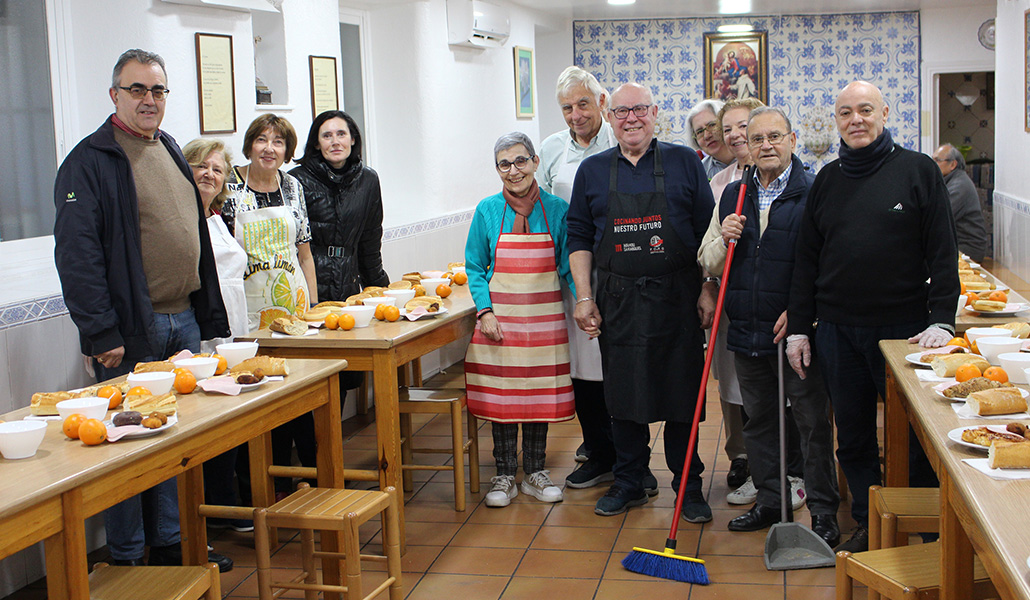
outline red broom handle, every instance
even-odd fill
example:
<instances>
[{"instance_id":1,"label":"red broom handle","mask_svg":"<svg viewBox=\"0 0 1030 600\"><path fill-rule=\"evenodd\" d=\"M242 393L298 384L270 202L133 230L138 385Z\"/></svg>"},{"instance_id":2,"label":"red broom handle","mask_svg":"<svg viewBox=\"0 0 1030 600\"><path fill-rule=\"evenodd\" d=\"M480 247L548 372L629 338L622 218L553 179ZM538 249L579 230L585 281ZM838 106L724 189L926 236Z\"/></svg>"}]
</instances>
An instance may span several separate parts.
<instances>
[{"instance_id":1,"label":"red broom handle","mask_svg":"<svg viewBox=\"0 0 1030 600\"><path fill-rule=\"evenodd\" d=\"M732 260L736 246L737 240L731 240L727 248L711 332L706 353L704 366L694 414L692 427L678 491L672 523L669 536L670 547L674 548L689 470L691 459L695 449L698 435L700 418L706 398L706 389L724 302ZM741 215L746 192L748 178L751 171L751 166L746 166L742 177L737 199L735 210L737 217Z\"/></svg>"}]
</instances>

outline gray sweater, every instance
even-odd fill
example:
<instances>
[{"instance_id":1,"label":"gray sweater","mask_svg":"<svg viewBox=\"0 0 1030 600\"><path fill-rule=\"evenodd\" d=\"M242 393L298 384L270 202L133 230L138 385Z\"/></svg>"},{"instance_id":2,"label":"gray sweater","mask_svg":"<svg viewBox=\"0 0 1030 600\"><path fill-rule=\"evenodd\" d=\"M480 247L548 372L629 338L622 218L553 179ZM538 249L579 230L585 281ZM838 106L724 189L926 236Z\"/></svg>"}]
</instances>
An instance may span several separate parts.
<instances>
[{"instance_id":1,"label":"gray sweater","mask_svg":"<svg viewBox=\"0 0 1030 600\"><path fill-rule=\"evenodd\" d=\"M971 179L964 170L955 169L944 178L949 194L952 212L954 217L957 243L958 249L972 258L976 262L982 261L986 253L987 245L987 231L977 191Z\"/></svg>"}]
</instances>

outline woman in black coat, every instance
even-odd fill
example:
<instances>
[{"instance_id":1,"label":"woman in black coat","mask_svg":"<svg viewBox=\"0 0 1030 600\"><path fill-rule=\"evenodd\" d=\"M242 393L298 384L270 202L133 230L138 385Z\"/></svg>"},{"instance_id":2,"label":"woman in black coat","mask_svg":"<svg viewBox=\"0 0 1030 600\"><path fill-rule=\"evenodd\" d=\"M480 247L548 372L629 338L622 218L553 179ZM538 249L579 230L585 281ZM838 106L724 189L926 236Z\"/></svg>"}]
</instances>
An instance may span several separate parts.
<instances>
[{"instance_id":1,"label":"woman in black coat","mask_svg":"<svg viewBox=\"0 0 1030 600\"><path fill-rule=\"evenodd\" d=\"M333 110L319 114L311 126L302 157L297 161L300 165L289 172L303 185L312 237L311 248L315 263L319 299L341 301L368 286L387 286L390 280L382 265L381 249L383 209L379 179L375 171L363 165L361 160L362 140L356 122L343 111Z\"/></svg>"}]
</instances>

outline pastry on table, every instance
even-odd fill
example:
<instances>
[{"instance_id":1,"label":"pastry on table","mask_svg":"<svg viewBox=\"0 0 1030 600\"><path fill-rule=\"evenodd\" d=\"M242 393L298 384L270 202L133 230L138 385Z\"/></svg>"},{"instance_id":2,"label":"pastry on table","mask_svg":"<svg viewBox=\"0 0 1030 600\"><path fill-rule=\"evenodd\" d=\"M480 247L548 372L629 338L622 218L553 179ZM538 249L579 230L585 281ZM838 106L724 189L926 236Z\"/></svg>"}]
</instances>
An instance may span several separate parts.
<instances>
[{"instance_id":1,"label":"pastry on table","mask_svg":"<svg viewBox=\"0 0 1030 600\"><path fill-rule=\"evenodd\" d=\"M266 376L281 376L288 375L289 369L286 360L287 359L269 356L261 355L244 360L230 369L230 374L236 374L244 372L255 373L260 369Z\"/></svg>"}]
</instances>

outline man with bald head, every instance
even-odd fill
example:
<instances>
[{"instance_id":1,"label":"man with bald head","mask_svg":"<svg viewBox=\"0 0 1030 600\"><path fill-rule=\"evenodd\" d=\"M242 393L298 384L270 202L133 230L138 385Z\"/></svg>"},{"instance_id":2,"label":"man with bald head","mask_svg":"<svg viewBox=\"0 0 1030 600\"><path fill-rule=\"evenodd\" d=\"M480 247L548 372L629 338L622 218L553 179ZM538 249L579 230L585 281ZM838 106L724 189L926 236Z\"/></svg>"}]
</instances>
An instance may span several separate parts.
<instances>
[{"instance_id":1,"label":"man with bald head","mask_svg":"<svg viewBox=\"0 0 1030 600\"><path fill-rule=\"evenodd\" d=\"M579 328L600 342L606 405L610 414L615 461L613 486L595 505L595 513L608 517L648 502L643 483L650 459L650 422L665 421L663 432L667 465L673 473L672 488L677 491L681 476L687 477L682 516L690 522L709 522L713 516L703 494L701 476L704 467L695 448L687 474L682 473L703 364L703 327L711 322L717 285L703 281L695 256L715 204L698 155L688 147L656 141L654 133L658 109L648 88L629 82L613 92L608 115L619 146L584 159L576 173L567 220L571 268L577 293L574 315ZM596 266L596 287L590 277Z\"/></svg>"},{"instance_id":2,"label":"man with bald head","mask_svg":"<svg viewBox=\"0 0 1030 600\"><path fill-rule=\"evenodd\" d=\"M865 551L868 545L868 488L881 482L877 440L877 394L885 398L885 364L877 343L883 339L906 338L925 347L941 347L954 336L955 301L960 289L956 264L957 251L948 194L939 170L926 155L903 148L893 142L890 131L884 128L890 111L879 89L871 83L856 80L841 91L835 104L835 119L841 138L839 159L822 168L812 186L801 223L788 310L788 358L793 369L804 378L814 356L826 382L838 426L838 458L852 493L852 516L859 525L850 539L838 546L836 550ZM910 435L910 478L913 485L932 485L936 482L915 437Z\"/></svg>"}]
</instances>

